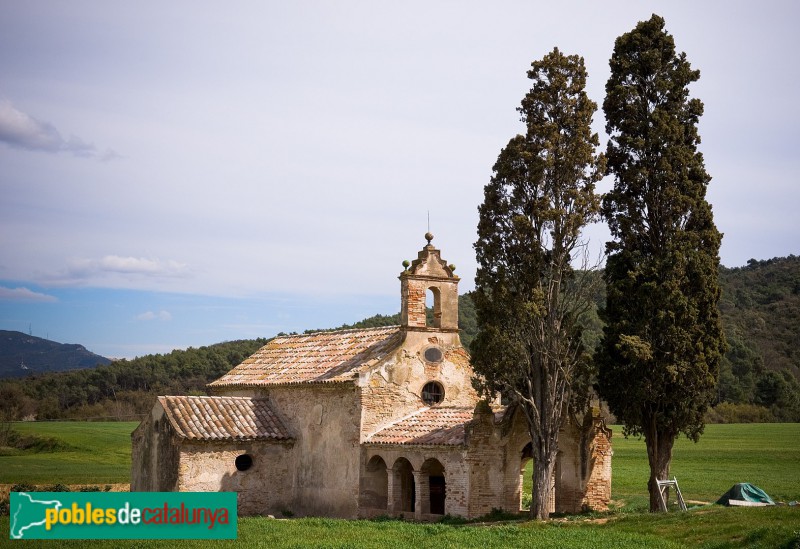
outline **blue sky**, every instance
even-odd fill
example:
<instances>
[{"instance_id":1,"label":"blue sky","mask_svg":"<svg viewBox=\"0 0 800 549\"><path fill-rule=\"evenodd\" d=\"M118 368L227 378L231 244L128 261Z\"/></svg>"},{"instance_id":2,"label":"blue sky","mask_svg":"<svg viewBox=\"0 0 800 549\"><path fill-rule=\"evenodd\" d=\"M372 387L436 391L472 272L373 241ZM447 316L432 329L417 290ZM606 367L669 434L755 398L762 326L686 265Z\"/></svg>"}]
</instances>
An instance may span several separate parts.
<instances>
[{"instance_id":1,"label":"blue sky","mask_svg":"<svg viewBox=\"0 0 800 549\"><path fill-rule=\"evenodd\" d=\"M800 63L793 61L800 44L795 28L800 9L795 2L691 1L535 2L187 2L118 4L94 0L52 1L0 3L0 329L17 330L64 342L81 343L101 355L122 357L351 322L376 313L390 314L399 310L399 265L421 249L429 210L432 230L446 260L457 264L463 292L473 287L477 208L498 152L522 127L515 109L529 86L526 69L554 47L586 57L589 96L601 104L614 39L654 12L664 16L677 45L702 76L691 90L707 106L700 127L716 222L725 235L720 256L726 266L742 265L749 259L798 254L798 144ZM598 251L608 234L600 225L587 233ZM593 124L605 145L602 111Z\"/></svg>"}]
</instances>

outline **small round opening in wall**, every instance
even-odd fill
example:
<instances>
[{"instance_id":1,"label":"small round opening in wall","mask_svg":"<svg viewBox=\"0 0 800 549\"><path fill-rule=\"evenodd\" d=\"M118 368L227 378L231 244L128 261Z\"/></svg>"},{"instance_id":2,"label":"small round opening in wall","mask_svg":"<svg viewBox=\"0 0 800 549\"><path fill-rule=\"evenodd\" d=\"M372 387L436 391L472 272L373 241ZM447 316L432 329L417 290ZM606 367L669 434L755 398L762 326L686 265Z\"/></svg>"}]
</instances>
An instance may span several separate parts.
<instances>
[{"instance_id":1,"label":"small round opening in wall","mask_svg":"<svg viewBox=\"0 0 800 549\"><path fill-rule=\"evenodd\" d=\"M431 405L437 404L442 402L444 397L444 388L439 382L432 381L425 384L422 390L422 399L426 404Z\"/></svg>"},{"instance_id":2,"label":"small round opening in wall","mask_svg":"<svg viewBox=\"0 0 800 549\"><path fill-rule=\"evenodd\" d=\"M236 469L239 471L245 471L251 468L253 464L252 456L248 454L243 454L236 457L235 462Z\"/></svg>"},{"instance_id":3,"label":"small round opening in wall","mask_svg":"<svg viewBox=\"0 0 800 549\"><path fill-rule=\"evenodd\" d=\"M443 355L442 350L438 347L430 347L425 350L423 354L424 358L428 362L433 363L437 363L443 361Z\"/></svg>"}]
</instances>

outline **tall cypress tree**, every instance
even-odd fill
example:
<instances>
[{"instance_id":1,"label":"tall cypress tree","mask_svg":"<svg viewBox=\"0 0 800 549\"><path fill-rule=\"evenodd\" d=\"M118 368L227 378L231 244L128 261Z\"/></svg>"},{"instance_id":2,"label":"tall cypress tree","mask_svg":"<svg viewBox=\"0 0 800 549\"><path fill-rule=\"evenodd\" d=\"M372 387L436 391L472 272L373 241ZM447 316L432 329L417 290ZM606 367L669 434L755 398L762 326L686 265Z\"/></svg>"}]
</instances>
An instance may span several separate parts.
<instances>
[{"instance_id":1,"label":"tall cypress tree","mask_svg":"<svg viewBox=\"0 0 800 549\"><path fill-rule=\"evenodd\" d=\"M650 467L649 491L651 512L660 509L656 480L668 478L674 439L682 432L696 442L704 428L703 415L712 400L725 344L717 306L720 295L718 274L721 234L716 230L706 192L710 179L696 145L701 141L696 127L704 108L701 100L690 98L688 86L699 78L699 71L692 69L684 53L676 54L673 37L665 31L663 18L655 15L616 40L603 107L610 139L607 147L608 169L615 179L613 190L603 198L602 212L610 227L613 240L607 244L607 303L603 316L607 324L598 354L600 392L624 427L626 434L644 435Z\"/></svg>"},{"instance_id":2,"label":"tall cypress tree","mask_svg":"<svg viewBox=\"0 0 800 549\"><path fill-rule=\"evenodd\" d=\"M585 95L586 74L583 57L566 56L556 49L534 64L527 75L534 83L518 109L527 128L526 134L513 137L499 155L491 181L485 186L475 247L478 263L474 299L479 331L471 346L472 362L479 376L475 384L487 395L503 393L522 409L528 421L534 456L532 517L542 519L549 517L548 503L558 447L558 433L575 387L585 370L586 360L577 323L578 317L592 305L593 291L589 287L598 277L577 275L571 264L582 252L581 230L599 213L599 200L593 191L604 170L602 156L597 155L598 136L589 129L597 105Z\"/></svg>"}]
</instances>

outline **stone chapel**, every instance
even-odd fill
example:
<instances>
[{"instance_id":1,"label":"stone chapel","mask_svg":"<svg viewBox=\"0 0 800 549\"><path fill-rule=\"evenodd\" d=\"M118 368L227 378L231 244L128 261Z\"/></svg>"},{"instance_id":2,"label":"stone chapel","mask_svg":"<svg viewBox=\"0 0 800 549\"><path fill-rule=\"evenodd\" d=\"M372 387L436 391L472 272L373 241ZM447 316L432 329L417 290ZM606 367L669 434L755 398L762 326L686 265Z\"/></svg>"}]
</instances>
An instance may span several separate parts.
<instances>
[{"instance_id":1,"label":"stone chapel","mask_svg":"<svg viewBox=\"0 0 800 549\"><path fill-rule=\"evenodd\" d=\"M207 385L210 396L160 396L150 414L132 433L131 491L236 491L240 514L344 517L400 516L418 520L433 520L446 514L468 518L480 517L496 509L520 512L523 470L531 457L531 443L524 415L518 409L480 400L471 383L473 375L469 354L460 343L458 327L458 277L442 258L429 233L418 257L400 274L401 326L324 332L277 337L219 379ZM550 506L552 512L579 512L585 509L605 510L611 498L611 433L597 412L581 426L567 423L561 431ZM426 321L426 305L433 309L433 322Z\"/></svg>"}]
</instances>

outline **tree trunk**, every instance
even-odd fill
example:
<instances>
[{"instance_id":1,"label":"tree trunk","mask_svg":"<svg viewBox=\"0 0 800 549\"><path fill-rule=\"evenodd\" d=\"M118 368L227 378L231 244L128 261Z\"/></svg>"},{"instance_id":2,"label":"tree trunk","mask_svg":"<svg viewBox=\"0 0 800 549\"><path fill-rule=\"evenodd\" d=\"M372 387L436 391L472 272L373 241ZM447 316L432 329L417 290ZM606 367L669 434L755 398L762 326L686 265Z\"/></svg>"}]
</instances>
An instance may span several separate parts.
<instances>
[{"instance_id":1,"label":"tree trunk","mask_svg":"<svg viewBox=\"0 0 800 549\"><path fill-rule=\"evenodd\" d=\"M532 499L530 511L530 517L534 520L545 520L549 519L550 508L549 504L551 496L551 490L553 474L555 463L555 451L550 452L550 447L557 448L557 440L550 444L534 444L534 464L532 478Z\"/></svg>"},{"instance_id":2,"label":"tree trunk","mask_svg":"<svg viewBox=\"0 0 800 549\"><path fill-rule=\"evenodd\" d=\"M650 512L658 512L663 511L661 504L661 498L656 480L667 480L669 476L672 453L675 437L675 433L660 431L651 421L651 425L647 430L645 434L645 439L650 469L650 475L648 483L648 488L650 499Z\"/></svg>"}]
</instances>

